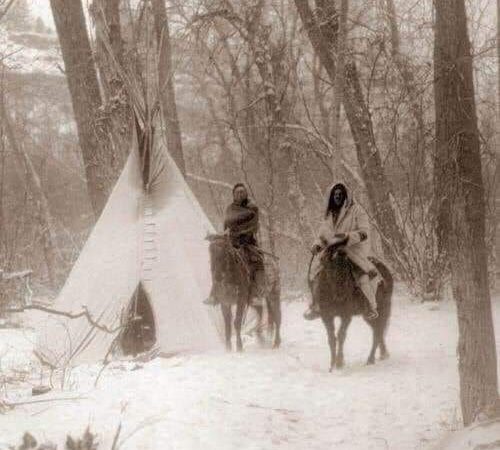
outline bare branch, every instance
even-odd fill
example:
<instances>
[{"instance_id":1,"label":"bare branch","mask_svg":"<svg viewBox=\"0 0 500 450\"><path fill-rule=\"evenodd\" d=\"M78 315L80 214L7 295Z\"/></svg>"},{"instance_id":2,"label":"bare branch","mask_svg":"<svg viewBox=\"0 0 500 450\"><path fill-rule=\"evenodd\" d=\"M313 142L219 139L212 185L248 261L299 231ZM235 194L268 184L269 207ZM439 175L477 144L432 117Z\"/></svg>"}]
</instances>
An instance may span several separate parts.
<instances>
[{"instance_id":1,"label":"bare branch","mask_svg":"<svg viewBox=\"0 0 500 450\"><path fill-rule=\"evenodd\" d=\"M110 334L114 334L118 331L123 328L123 325L114 328L110 328L95 321L90 314L86 306L81 307L84 309L81 312L75 313L66 312L58 310L45 306L38 304L31 304L33 305L28 305L18 308L9 308L4 312L11 313L21 313L30 310L36 310L59 316L65 317L71 319L86 318L90 325L106 333Z\"/></svg>"},{"instance_id":2,"label":"bare branch","mask_svg":"<svg viewBox=\"0 0 500 450\"><path fill-rule=\"evenodd\" d=\"M8 4L4 7L2 11L0 11L0 21L2 20L14 4L17 0L9 0Z\"/></svg>"}]
</instances>

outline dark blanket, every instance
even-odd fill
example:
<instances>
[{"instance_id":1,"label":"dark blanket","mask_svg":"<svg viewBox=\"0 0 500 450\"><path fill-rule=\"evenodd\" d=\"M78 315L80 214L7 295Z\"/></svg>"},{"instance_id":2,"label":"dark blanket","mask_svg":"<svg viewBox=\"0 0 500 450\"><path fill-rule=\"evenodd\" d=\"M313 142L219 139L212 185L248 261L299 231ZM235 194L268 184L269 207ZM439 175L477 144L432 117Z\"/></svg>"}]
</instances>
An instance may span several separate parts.
<instances>
[{"instance_id":1,"label":"dark blanket","mask_svg":"<svg viewBox=\"0 0 500 450\"><path fill-rule=\"evenodd\" d=\"M241 245L248 244L253 245L257 244L255 235L258 231L259 225L259 212L257 206L249 202L246 206L231 203L226 209L224 221L224 229L229 230L229 234L234 244Z\"/></svg>"}]
</instances>

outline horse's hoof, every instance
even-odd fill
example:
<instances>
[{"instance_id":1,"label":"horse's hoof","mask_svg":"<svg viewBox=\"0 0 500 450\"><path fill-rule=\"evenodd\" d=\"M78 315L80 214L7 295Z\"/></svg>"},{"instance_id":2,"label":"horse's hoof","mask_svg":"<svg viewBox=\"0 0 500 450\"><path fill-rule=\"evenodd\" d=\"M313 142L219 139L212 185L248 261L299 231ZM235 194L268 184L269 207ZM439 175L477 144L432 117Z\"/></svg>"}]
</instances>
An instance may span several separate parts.
<instances>
[{"instance_id":1,"label":"horse's hoof","mask_svg":"<svg viewBox=\"0 0 500 450\"><path fill-rule=\"evenodd\" d=\"M336 368L338 369L342 369L344 366L344 362L343 360L341 361L337 361L336 364Z\"/></svg>"},{"instance_id":2,"label":"horse's hoof","mask_svg":"<svg viewBox=\"0 0 500 450\"><path fill-rule=\"evenodd\" d=\"M281 342L282 341L278 340L276 341L275 341L273 345L273 349L278 349L280 347L281 343Z\"/></svg>"},{"instance_id":3,"label":"horse's hoof","mask_svg":"<svg viewBox=\"0 0 500 450\"><path fill-rule=\"evenodd\" d=\"M380 355L380 360L385 360L389 359L390 355L388 352L386 352Z\"/></svg>"},{"instance_id":4,"label":"horse's hoof","mask_svg":"<svg viewBox=\"0 0 500 450\"><path fill-rule=\"evenodd\" d=\"M330 373L332 373L334 371L335 367L332 365L331 367L330 365L329 372Z\"/></svg>"},{"instance_id":5,"label":"horse's hoof","mask_svg":"<svg viewBox=\"0 0 500 450\"><path fill-rule=\"evenodd\" d=\"M369 358L367 361L366 365L374 365L375 363L375 359L373 358Z\"/></svg>"}]
</instances>

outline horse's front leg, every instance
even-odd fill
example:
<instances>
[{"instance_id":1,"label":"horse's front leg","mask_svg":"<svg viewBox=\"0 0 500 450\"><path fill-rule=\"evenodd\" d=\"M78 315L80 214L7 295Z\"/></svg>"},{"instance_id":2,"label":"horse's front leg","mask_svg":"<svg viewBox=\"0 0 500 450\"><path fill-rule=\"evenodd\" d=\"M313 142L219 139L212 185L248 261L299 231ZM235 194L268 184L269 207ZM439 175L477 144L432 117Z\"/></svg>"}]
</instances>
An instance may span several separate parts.
<instances>
[{"instance_id":1,"label":"horse's front leg","mask_svg":"<svg viewBox=\"0 0 500 450\"><path fill-rule=\"evenodd\" d=\"M279 296L275 296L272 292L271 297L268 301L268 306L270 326L271 329L274 329L274 339L273 348L278 348L281 344L281 337L280 333L281 323L281 308Z\"/></svg>"},{"instance_id":2,"label":"horse's front leg","mask_svg":"<svg viewBox=\"0 0 500 450\"><path fill-rule=\"evenodd\" d=\"M368 322L372 329L372 345L370 353L366 363L367 365L371 365L375 364L375 358L376 350L378 346L379 342L379 338L378 331L376 324L372 323L375 321Z\"/></svg>"},{"instance_id":3,"label":"horse's front leg","mask_svg":"<svg viewBox=\"0 0 500 450\"><path fill-rule=\"evenodd\" d=\"M347 330L351 322L352 318L350 317L341 317L341 325L338 334L338 352L336 362L336 367L341 369L344 365L344 345L346 338L347 334Z\"/></svg>"},{"instance_id":4,"label":"horse's front leg","mask_svg":"<svg viewBox=\"0 0 500 450\"><path fill-rule=\"evenodd\" d=\"M243 318L243 314L245 309L245 305L241 302L240 301L237 305L237 307L236 314L234 323L236 335L236 347L238 352L241 352L243 349L241 333Z\"/></svg>"},{"instance_id":5,"label":"horse's front leg","mask_svg":"<svg viewBox=\"0 0 500 450\"><path fill-rule=\"evenodd\" d=\"M331 314L322 314L321 318L325 326L327 333L330 350L331 359L330 362L330 373L335 368L336 360L336 340L335 331L334 316Z\"/></svg>"},{"instance_id":6,"label":"horse's front leg","mask_svg":"<svg viewBox=\"0 0 500 450\"><path fill-rule=\"evenodd\" d=\"M262 331L263 327L263 306L253 306L256 312L257 316L257 323L255 328L255 332L257 340L260 345L264 345L264 339Z\"/></svg>"},{"instance_id":7,"label":"horse's front leg","mask_svg":"<svg viewBox=\"0 0 500 450\"><path fill-rule=\"evenodd\" d=\"M232 327L231 329L232 315L232 309L231 305L225 304L221 304L221 308L224 320L225 330L225 340L226 348L227 352L232 350L231 339Z\"/></svg>"},{"instance_id":8,"label":"horse's front leg","mask_svg":"<svg viewBox=\"0 0 500 450\"><path fill-rule=\"evenodd\" d=\"M384 331L383 329L378 331L379 335L379 343L380 355L380 359L384 360L389 358L389 353L386 346L385 341Z\"/></svg>"}]
</instances>

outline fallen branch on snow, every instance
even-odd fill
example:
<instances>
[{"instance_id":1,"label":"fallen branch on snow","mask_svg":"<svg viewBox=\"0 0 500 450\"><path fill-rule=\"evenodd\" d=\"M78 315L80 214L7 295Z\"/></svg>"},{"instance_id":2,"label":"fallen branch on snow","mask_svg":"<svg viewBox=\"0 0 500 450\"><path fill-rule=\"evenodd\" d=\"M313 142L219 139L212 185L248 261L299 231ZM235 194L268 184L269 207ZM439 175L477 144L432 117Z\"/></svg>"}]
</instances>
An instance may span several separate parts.
<instances>
[{"instance_id":1,"label":"fallen branch on snow","mask_svg":"<svg viewBox=\"0 0 500 450\"><path fill-rule=\"evenodd\" d=\"M59 316L65 317L71 319L86 318L90 325L106 333L110 334L114 334L122 328L123 328L123 325L120 325L114 328L110 328L95 321L90 314L86 306L82 307L82 311L77 313L71 313L58 310L43 305L37 304L33 304L17 308L7 308L4 312L11 313L20 313L24 312L28 310L36 310Z\"/></svg>"},{"instance_id":2,"label":"fallen branch on snow","mask_svg":"<svg viewBox=\"0 0 500 450\"><path fill-rule=\"evenodd\" d=\"M18 402L8 403L7 405L11 407L27 405L33 404L44 403L56 402L60 401L64 401L81 400L86 399L89 397L81 396L78 396L74 397L59 397L44 399L31 400Z\"/></svg>"}]
</instances>

